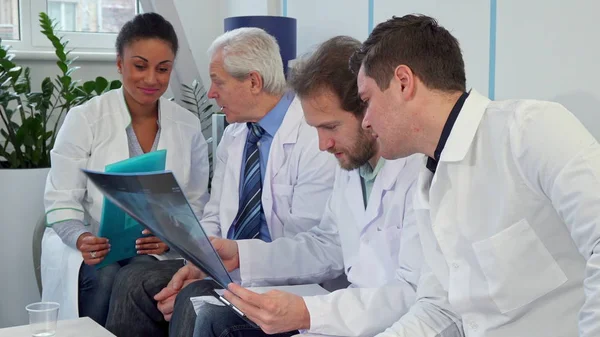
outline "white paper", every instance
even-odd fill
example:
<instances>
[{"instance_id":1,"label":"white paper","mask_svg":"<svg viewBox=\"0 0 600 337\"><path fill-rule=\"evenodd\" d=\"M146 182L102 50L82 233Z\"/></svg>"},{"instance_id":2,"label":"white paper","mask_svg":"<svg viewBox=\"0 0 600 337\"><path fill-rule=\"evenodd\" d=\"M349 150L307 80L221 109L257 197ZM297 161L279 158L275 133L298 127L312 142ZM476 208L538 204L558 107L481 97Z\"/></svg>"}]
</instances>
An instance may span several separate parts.
<instances>
[{"instance_id":1,"label":"white paper","mask_svg":"<svg viewBox=\"0 0 600 337\"><path fill-rule=\"evenodd\" d=\"M288 292L300 296L308 296L325 295L329 293L329 292L317 284L309 284L305 285L280 286L266 287L250 287L246 289L260 294L265 293L271 290L278 290ZM224 306L223 303L213 296L201 296L190 298L197 314L200 310L201 306L206 303L215 305ZM215 289L215 292L220 295L223 295L224 291L223 289Z\"/></svg>"}]
</instances>

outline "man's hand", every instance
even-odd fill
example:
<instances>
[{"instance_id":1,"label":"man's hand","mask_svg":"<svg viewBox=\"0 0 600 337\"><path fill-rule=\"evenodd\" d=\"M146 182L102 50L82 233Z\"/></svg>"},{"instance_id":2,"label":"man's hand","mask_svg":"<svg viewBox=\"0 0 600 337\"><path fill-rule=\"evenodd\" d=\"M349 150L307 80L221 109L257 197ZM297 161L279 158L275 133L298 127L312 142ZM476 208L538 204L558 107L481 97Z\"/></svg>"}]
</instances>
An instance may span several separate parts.
<instances>
[{"instance_id":1,"label":"man's hand","mask_svg":"<svg viewBox=\"0 0 600 337\"><path fill-rule=\"evenodd\" d=\"M180 290L177 291L169 292L170 296L167 297L163 300L157 300L157 298L163 298L168 293L163 293L166 289L173 289L168 286L163 289L160 293L155 296L155 298L158 302L156 307L162 312L163 316L166 321L170 321L174 310L174 304L178 293L184 288L191 283L198 281L200 279L190 279L183 282L183 285ZM162 292L163 294L159 296Z\"/></svg>"},{"instance_id":2,"label":"man's hand","mask_svg":"<svg viewBox=\"0 0 600 337\"><path fill-rule=\"evenodd\" d=\"M160 255L164 253L169 250L168 245L160 240L159 238L152 235L147 237L141 238L136 240L136 246L137 254L151 254ZM152 234L149 230L145 229L141 233L145 235Z\"/></svg>"},{"instance_id":3,"label":"man's hand","mask_svg":"<svg viewBox=\"0 0 600 337\"><path fill-rule=\"evenodd\" d=\"M99 238L88 232L87 232L80 235L76 243L76 247L81 253L85 264L90 265L94 265L100 263L108 253L110 250L110 245L107 238Z\"/></svg>"},{"instance_id":4,"label":"man's hand","mask_svg":"<svg viewBox=\"0 0 600 337\"><path fill-rule=\"evenodd\" d=\"M310 328L310 315L302 297L289 293L276 290L272 290L264 294L258 294L248 290L236 284L232 283L228 287L228 291L225 291L224 296L227 300L242 311L251 320L260 326L263 331L268 334L280 333Z\"/></svg>"},{"instance_id":5,"label":"man's hand","mask_svg":"<svg viewBox=\"0 0 600 337\"><path fill-rule=\"evenodd\" d=\"M206 278L206 274L192 264L187 264L181 268L176 272L167 286L154 296L154 299L158 302L157 307L164 317L166 321L170 321L173 312L175 299L178 293L187 285L197 280Z\"/></svg>"},{"instance_id":6,"label":"man's hand","mask_svg":"<svg viewBox=\"0 0 600 337\"><path fill-rule=\"evenodd\" d=\"M239 254L238 245L236 241L232 240L214 237L210 237L211 244L212 244L218 254L221 258L226 269L230 272L234 270L239 268Z\"/></svg>"}]
</instances>

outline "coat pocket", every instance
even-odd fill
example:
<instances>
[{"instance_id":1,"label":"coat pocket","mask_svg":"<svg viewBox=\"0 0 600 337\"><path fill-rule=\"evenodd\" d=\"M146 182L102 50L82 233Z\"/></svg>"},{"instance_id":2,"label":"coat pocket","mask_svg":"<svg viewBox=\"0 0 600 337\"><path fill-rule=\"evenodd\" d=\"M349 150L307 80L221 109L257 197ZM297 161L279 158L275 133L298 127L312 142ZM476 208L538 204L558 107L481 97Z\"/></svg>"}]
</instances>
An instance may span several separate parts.
<instances>
[{"instance_id":1,"label":"coat pocket","mask_svg":"<svg viewBox=\"0 0 600 337\"><path fill-rule=\"evenodd\" d=\"M567 277L555 260L525 219L523 219L489 238L472 244L477 259L487 280L489 292L491 297L498 307L501 313L505 313L523 307L559 287L567 281Z\"/></svg>"},{"instance_id":2,"label":"coat pocket","mask_svg":"<svg viewBox=\"0 0 600 337\"><path fill-rule=\"evenodd\" d=\"M283 207L289 211L292 205L292 198L294 186L285 184L272 184L272 192L274 199L274 205L279 208Z\"/></svg>"}]
</instances>

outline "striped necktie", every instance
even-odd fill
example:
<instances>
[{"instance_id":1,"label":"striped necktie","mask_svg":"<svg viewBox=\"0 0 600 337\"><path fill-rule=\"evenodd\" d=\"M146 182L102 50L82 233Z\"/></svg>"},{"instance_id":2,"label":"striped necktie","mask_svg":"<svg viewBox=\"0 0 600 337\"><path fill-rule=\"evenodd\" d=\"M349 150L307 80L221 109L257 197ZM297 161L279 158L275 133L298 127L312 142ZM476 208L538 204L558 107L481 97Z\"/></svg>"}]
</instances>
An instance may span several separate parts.
<instances>
[{"instance_id":1,"label":"striped necktie","mask_svg":"<svg viewBox=\"0 0 600 337\"><path fill-rule=\"evenodd\" d=\"M234 228L233 239L237 240L244 239L251 239L259 236L261 224L261 216L263 212L261 200L262 192L262 183L260 163L260 155L257 143L265 131L256 123L248 123L249 130L246 143L245 151L245 155L243 184L238 212L232 226Z\"/></svg>"}]
</instances>

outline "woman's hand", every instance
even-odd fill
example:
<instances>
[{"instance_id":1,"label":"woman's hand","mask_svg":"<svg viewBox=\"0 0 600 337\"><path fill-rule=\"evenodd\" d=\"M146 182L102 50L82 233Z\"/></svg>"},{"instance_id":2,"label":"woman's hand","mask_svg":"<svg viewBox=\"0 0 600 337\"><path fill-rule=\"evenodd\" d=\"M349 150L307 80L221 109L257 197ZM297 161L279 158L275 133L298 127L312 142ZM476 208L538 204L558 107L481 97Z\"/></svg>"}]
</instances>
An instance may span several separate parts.
<instances>
[{"instance_id":1,"label":"woman's hand","mask_svg":"<svg viewBox=\"0 0 600 337\"><path fill-rule=\"evenodd\" d=\"M76 245L77 248L81 253L85 263L88 265L94 265L100 263L110 250L110 245L107 238L99 238L88 232L87 233L81 234L78 239Z\"/></svg>"},{"instance_id":2,"label":"woman's hand","mask_svg":"<svg viewBox=\"0 0 600 337\"><path fill-rule=\"evenodd\" d=\"M152 254L159 255L164 253L169 250L168 245L163 242L158 238L154 236L149 236L136 240L136 249L138 254L147 254L145 255ZM153 234L148 230L146 229L141 232L145 235L149 234Z\"/></svg>"}]
</instances>

